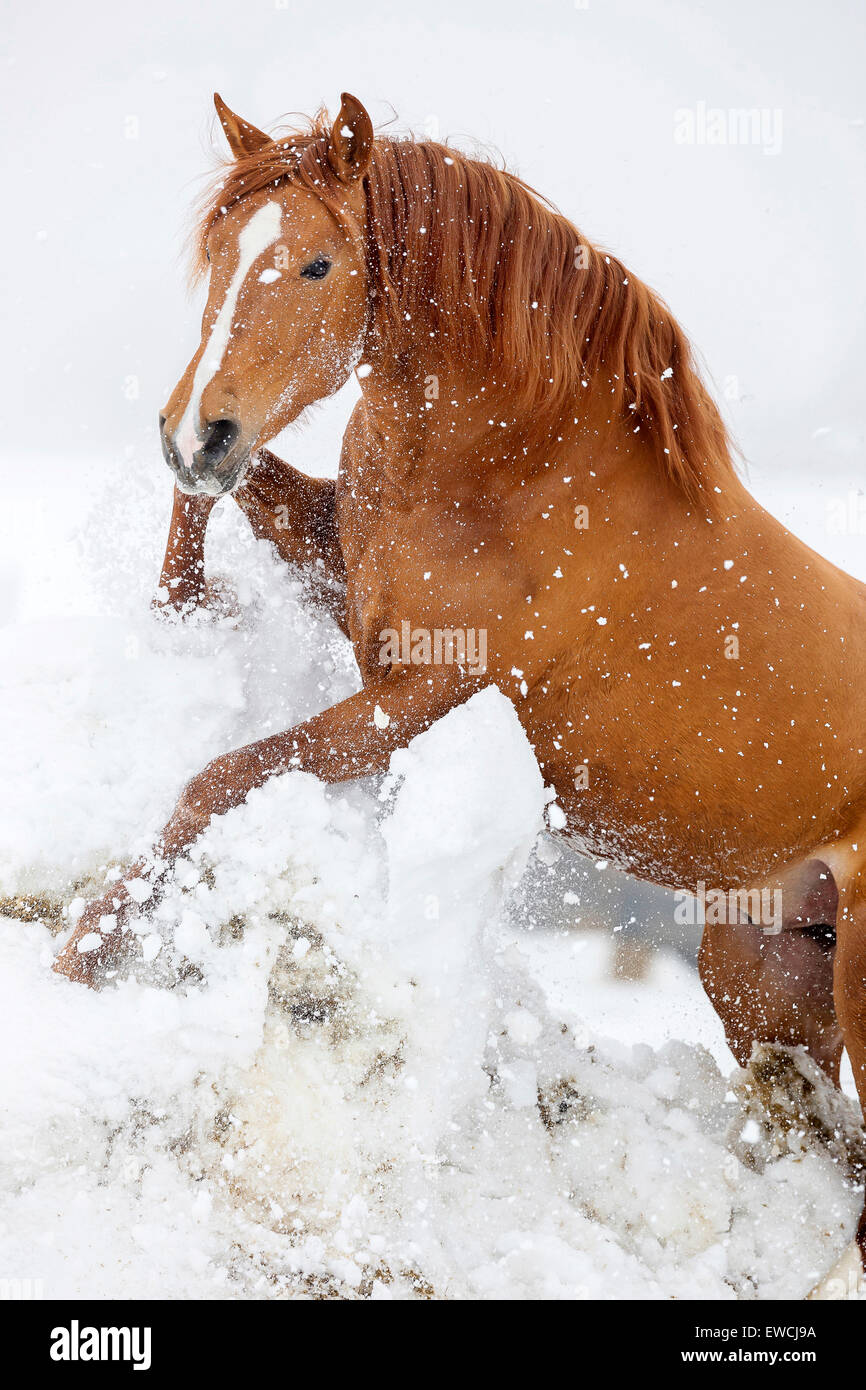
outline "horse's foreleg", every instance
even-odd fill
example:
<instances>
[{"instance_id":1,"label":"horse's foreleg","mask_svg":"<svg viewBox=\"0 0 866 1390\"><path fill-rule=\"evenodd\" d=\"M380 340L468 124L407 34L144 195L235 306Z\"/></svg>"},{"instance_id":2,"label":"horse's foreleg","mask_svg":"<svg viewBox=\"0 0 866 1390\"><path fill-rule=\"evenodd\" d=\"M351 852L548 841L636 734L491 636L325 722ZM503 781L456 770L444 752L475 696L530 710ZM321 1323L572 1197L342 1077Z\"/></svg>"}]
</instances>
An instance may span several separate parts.
<instances>
[{"instance_id":1,"label":"horse's foreleg","mask_svg":"<svg viewBox=\"0 0 866 1390\"><path fill-rule=\"evenodd\" d=\"M271 541L283 559L298 566L306 575L314 598L330 611L345 631L345 569L335 521L335 485L332 480L312 478L302 474L266 450L259 451L242 486L232 495L246 516L256 537ZM170 529L156 603L182 612L207 602L210 592L205 576L205 537L208 520L216 499L210 496L188 496L175 487Z\"/></svg>"},{"instance_id":2,"label":"horse's foreleg","mask_svg":"<svg viewBox=\"0 0 866 1390\"><path fill-rule=\"evenodd\" d=\"M173 608L179 611L198 606L205 601L207 592L204 565L204 547L207 522L216 498L208 496L188 496L175 487L169 534L156 602L160 606Z\"/></svg>"},{"instance_id":3,"label":"horse's foreleg","mask_svg":"<svg viewBox=\"0 0 866 1390\"><path fill-rule=\"evenodd\" d=\"M245 514L255 535L272 543L283 559L300 567L308 581L313 597L329 611L346 632L345 599L346 572L336 526L335 505L335 483L331 480L315 478L301 473L263 448L255 457L254 466L233 496Z\"/></svg>"},{"instance_id":4,"label":"horse's foreleg","mask_svg":"<svg viewBox=\"0 0 866 1390\"><path fill-rule=\"evenodd\" d=\"M397 667L388 677L367 687L289 730L218 757L190 782L161 838L159 852L170 859L182 851L207 825L211 819L244 801L248 793L276 775L295 769L307 771L327 782L335 783L381 772L387 768L391 754L485 684L486 676L465 676L457 666Z\"/></svg>"},{"instance_id":5,"label":"horse's foreleg","mask_svg":"<svg viewBox=\"0 0 866 1390\"><path fill-rule=\"evenodd\" d=\"M212 818L243 802L249 792L273 776L294 769L303 769L331 783L384 771L392 752L406 744L454 706L461 703L485 683L485 676L465 677L457 666L439 667L399 667L380 682L371 685L294 728L218 757L189 783L155 848L153 860L167 867L206 827ZM99 900L88 905L72 937L54 962L55 971L92 985L102 969L122 952L127 916L138 896L121 883L114 886ZM137 865L134 876L144 871Z\"/></svg>"}]
</instances>

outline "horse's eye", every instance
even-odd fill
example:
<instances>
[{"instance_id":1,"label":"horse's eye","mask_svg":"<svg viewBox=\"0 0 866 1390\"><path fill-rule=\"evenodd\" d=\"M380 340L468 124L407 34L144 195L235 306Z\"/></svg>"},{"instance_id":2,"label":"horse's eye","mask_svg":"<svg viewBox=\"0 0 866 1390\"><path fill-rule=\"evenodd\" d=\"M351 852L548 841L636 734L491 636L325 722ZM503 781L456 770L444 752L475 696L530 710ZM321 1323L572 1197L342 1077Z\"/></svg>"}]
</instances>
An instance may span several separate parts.
<instances>
[{"instance_id":1,"label":"horse's eye","mask_svg":"<svg viewBox=\"0 0 866 1390\"><path fill-rule=\"evenodd\" d=\"M317 258L302 269L300 273L302 277L312 280L322 280L327 274L331 267L331 260L325 256L318 256Z\"/></svg>"},{"instance_id":2,"label":"horse's eye","mask_svg":"<svg viewBox=\"0 0 866 1390\"><path fill-rule=\"evenodd\" d=\"M209 263L211 259L209 249L206 248L206 259Z\"/></svg>"}]
</instances>

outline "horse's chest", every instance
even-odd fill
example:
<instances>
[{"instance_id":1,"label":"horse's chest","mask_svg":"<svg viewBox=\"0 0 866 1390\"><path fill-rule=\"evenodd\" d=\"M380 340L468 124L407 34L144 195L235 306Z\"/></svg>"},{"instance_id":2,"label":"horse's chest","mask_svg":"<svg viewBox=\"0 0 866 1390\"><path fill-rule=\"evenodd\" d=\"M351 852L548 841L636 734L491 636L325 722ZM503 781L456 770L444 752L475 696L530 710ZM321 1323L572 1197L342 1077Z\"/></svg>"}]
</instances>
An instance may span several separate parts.
<instances>
[{"instance_id":1,"label":"horse's chest","mask_svg":"<svg viewBox=\"0 0 866 1390\"><path fill-rule=\"evenodd\" d=\"M369 531L362 542L355 545L354 554L347 563L347 606L350 631L363 671L368 648L399 604L399 568L395 565L394 537L379 533L378 529Z\"/></svg>"},{"instance_id":2,"label":"horse's chest","mask_svg":"<svg viewBox=\"0 0 866 1390\"><path fill-rule=\"evenodd\" d=\"M350 514L344 513L341 540L347 575L347 608L349 628L363 677L381 673L379 657L385 631L400 631L405 623L434 628L452 622L461 627L471 626L477 615L482 574L483 547L474 548L466 538L463 520L451 518L447 510L423 506L405 510L395 506L378 512L357 503Z\"/></svg>"}]
</instances>

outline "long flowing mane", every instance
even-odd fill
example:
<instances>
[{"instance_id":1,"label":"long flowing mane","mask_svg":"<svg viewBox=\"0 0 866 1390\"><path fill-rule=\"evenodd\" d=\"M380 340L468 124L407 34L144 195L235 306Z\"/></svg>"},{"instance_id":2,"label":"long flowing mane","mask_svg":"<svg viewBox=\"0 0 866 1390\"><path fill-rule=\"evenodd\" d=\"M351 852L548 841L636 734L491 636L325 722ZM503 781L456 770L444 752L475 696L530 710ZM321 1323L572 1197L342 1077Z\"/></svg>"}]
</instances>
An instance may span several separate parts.
<instances>
[{"instance_id":1,"label":"long flowing mane","mask_svg":"<svg viewBox=\"0 0 866 1390\"><path fill-rule=\"evenodd\" d=\"M721 417L697 373L688 340L664 303L615 257L590 244L575 227L519 177L437 142L378 135L365 181L367 208L367 255L375 323L382 340L397 353L404 351L406 318L465 360L476 360L513 391L514 406L553 419L574 404L584 385L605 388L612 409L632 431L647 431L665 471L688 498L711 513L734 473L728 437ZM326 158L330 124L324 111L305 129L275 135L273 143L225 168L204 201L197 230L194 271L203 272L208 233L221 212L252 191L289 181L318 195L341 223L346 221L343 194Z\"/></svg>"}]
</instances>

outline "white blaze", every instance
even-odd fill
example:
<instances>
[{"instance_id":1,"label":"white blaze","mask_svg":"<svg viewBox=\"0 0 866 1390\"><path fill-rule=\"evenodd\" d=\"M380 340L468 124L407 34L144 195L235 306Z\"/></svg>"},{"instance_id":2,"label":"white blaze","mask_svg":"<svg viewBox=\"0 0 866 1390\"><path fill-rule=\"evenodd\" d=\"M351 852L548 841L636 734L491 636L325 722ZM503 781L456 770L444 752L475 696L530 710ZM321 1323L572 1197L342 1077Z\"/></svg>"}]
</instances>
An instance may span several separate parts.
<instances>
[{"instance_id":1,"label":"white blaze","mask_svg":"<svg viewBox=\"0 0 866 1390\"><path fill-rule=\"evenodd\" d=\"M238 239L238 262L223 303L211 329L210 335L195 372L189 400L177 432L175 443L187 467L191 468L194 453L199 446L197 427L202 393L221 365L230 337L235 310L240 291L246 277L256 260L279 237L282 211L279 203L270 200L254 214L243 228Z\"/></svg>"}]
</instances>

